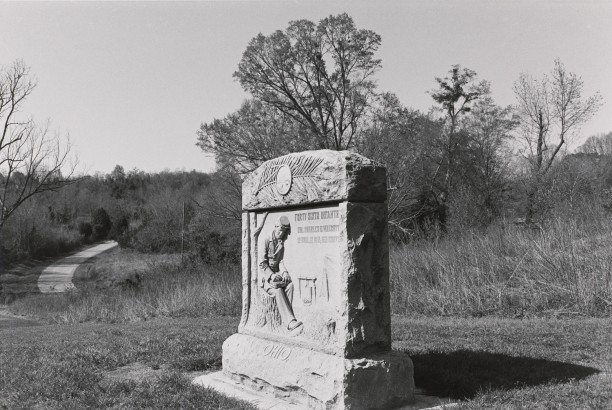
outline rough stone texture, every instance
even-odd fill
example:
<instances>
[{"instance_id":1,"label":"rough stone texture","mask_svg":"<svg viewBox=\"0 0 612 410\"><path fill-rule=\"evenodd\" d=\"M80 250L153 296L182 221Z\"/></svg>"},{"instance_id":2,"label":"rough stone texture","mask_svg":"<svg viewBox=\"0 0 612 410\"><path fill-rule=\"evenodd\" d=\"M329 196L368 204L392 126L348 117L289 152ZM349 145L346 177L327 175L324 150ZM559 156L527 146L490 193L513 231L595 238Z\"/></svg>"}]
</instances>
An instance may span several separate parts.
<instances>
[{"instance_id":1,"label":"rough stone texture","mask_svg":"<svg viewBox=\"0 0 612 410\"><path fill-rule=\"evenodd\" d=\"M242 382L224 376L220 370L215 372L208 372L198 376L192 380L192 384L206 388L211 388L225 395L247 402L259 410L311 410L306 405L294 404L282 399L258 390L250 389L245 389ZM392 407L396 410L437 410L450 409L459 405L453 399L445 397L422 394L419 389L415 389L415 400L410 404L399 405L401 407Z\"/></svg>"},{"instance_id":2,"label":"rough stone texture","mask_svg":"<svg viewBox=\"0 0 612 410\"><path fill-rule=\"evenodd\" d=\"M237 334L227 339L223 346L223 375L249 389L262 392L311 409L379 409L412 402L414 398L412 361L404 354L391 351L390 300L386 190L386 170L377 164L355 153L324 150L292 154L266 162L249 176L243 184L242 255L242 315ZM293 290L289 308L302 325L290 330L285 323L291 319L286 307L284 320L279 313L279 304L262 287L266 279L260 266L261 260L275 259L284 263L283 270L290 275ZM291 233L278 246L274 234L274 225L280 218L291 223Z\"/></svg>"},{"instance_id":3,"label":"rough stone texture","mask_svg":"<svg viewBox=\"0 0 612 410\"><path fill-rule=\"evenodd\" d=\"M235 334L225 341L223 347L223 374L257 390L263 390L276 397L314 409L379 409L401 404L412 399L414 388L412 377L412 363L408 356L402 353L390 351L369 355L356 359L347 359L247 335Z\"/></svg>"},{"instance_id":4,"label":"rough stone texture","mask_svg":"<svg viewBox=\"0 0 612 410\"><path fill-rule=\"evenodd\" d=\"M344 357L355 357L369 353L390 350L391 346L389 269L388 258L387 211L386 204L376 203L372 204L348 202L340 205L344 210L341 214L346 216L346 222L341 220L342 253L343 264L341 272L343 288L343 310L347 312L347 326L344 343Z\"/></svg>"},{"instance_id":5,"label":"rough stone texture","mask_svg":"<svg viewBox=\"0 0 612 410\"><path fill-rule=\"evenodd\" d=\"M295 338L281 328L270 329L267 322L261 318L261 312L265 310L261 305L261 288L256 284L257 270L257 253L256 240L250 240L251 245L243 243L243 313L239 332L259 336L349 358L369 353L389 350L391 345L390 326L390 306L388 264L388 246L386 216L386 203L362 203L342 202L334 207L313 208L321 213L336 209L339 217L333 221L337 226L338 243L333 244L335 252L329 250L331 245L321 245L316 252L328 251L336 254L337 263L330 273L330 301L325 309L314 312L311 318L298 316L304 323L304 332ZM299 244L291 236L286 242L286 253L287 265L296 282L301 268L307 268L316 263L317 255L307 250L308 245ZM244 212L243 238L248 238L259 222L248 221L257 217L255 212ZM289 215L292 220L298 211L282 211L281 215ZM267 220L272 224L279 213L272 213ZM295 306L299 312L301 306Z\"/></svg>"},{"instance_id":6,"label":"rough stone texture","mask_svg":"<svg viewBox=\"0 0 612 410\"><path fill-rule=\"evenodd\" d=\"M384 202L386 198L386 176L385 167L358 154L347 151L320 150L290 154L264 163L243 182L242 193L242 204L243 210L251 210L277 208L295 205L303 205L321 203L333 201L374 202ZM291 171L293 179L290 191L285 195L280 194L276 188L276 180L278 169L284 165L288 166Z\"/></svg>"}]
</instances>

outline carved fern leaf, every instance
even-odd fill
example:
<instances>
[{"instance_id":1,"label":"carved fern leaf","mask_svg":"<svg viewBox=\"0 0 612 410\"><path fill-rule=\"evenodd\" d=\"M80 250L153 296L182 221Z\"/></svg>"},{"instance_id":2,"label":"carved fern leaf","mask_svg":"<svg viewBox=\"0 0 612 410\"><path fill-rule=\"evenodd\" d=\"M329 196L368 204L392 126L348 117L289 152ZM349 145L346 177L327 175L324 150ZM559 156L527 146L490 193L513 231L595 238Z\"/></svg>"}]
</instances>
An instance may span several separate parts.
<instances>
[{"instance_id":1,"label":"carved fern leaf","mask_svg":"<svg viewBox=\"0 0 612 410\"><path fill-rule=\"evenodd\" d=\"M308 156L294 156L290 155L285 157L280 158L270 161L265 167L261 175L256 193L256 194L276 183L276 177L278 170L281 166L286 165L290 168L293 180L295 184L299 179L312 179L311 183L316 183L317 177L313 174L317 167L323 162L323 158ZM266 193L269 195L273 198L276 196L272 193Z\"/></svg>"}]
</instances>

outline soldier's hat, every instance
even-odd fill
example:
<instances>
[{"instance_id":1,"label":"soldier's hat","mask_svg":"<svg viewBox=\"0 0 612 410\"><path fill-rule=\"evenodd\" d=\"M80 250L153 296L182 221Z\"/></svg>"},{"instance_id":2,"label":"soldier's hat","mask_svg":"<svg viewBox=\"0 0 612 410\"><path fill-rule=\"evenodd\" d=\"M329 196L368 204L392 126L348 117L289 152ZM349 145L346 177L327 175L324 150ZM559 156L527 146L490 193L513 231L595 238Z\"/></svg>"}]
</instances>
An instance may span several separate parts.
<instances>
[{"instance_id":1,"label":"soldier's hat","mask_svg":"<svg viewBox=\"0 0 612 410\"><path fill-rule=\"evenodd\" d=\"M287 232L287 234L291 234L291 227L289 219L288 220L287 216L283 215L284 216L280 216L277 222L276 226L278 226L286 230Z\"/></svg>"}]
</instances>

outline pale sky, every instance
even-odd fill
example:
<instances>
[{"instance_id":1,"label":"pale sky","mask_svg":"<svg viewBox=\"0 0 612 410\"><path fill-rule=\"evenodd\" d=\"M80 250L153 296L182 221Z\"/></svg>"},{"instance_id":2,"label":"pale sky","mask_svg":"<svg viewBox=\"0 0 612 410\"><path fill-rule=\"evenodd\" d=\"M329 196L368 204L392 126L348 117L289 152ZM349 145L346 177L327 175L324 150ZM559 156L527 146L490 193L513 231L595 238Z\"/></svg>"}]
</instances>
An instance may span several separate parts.
<instances>
[{"instance_id":1,"label":"pale sky","mask_svg":"<svg viewBox=\"0 0 612 410\"><path fill-rule=\"evenodd\" d=\"M606 103L597 116L583 128L582 139L574 142L574 148L590 135L612 131L612 0L539 1L535 0L361 1L284 1L144 2L0 2L0 65L7 66L17 59L23 59L38 80L38 86L25 106L25 110L41 122L49 118L56 129L69 134L82 164L89 173L111 171L117 163L127 170L135 168L150 172L177 169L211 171L215 162L196 147L196 132L202 122L209 122L236 110L247 95L232 77L247 43L258 33L268 34L278 29L285 29L289 20L308 19L316 22L331 14L350 13L358 28L372 29L383 37L378 56L384 67L377 75L379 90L395 92L406 106L427 112L433 101L426 91L435 88L434 76L444 76L454 63L477 71L479 78L491 81L493 97L499 105L514 104L512 85L522 70L538 77L552 70L555 58L560 58L568 70L578 73L584 81L587 96L600 91Z\"/></svg>"}]
</instances>

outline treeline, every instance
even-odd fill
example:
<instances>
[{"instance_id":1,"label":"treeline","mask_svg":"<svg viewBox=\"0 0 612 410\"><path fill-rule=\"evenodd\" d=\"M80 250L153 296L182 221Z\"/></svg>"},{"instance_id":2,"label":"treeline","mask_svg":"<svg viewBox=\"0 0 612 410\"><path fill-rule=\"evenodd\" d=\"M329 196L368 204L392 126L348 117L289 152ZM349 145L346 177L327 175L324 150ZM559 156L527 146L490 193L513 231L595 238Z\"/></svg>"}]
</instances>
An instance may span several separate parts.
<instances>
[{"instance_id":1,"label":"treeline","mask_svg":"<svg viewBox=\"0 0 612 410\"><path fill-rule=\"evenodd\" d=\"M36 174L27 174L25 170L1 171L3 189L1 220L3 261L45 256L69 249L84 241L113 238L125 246L148 252L174 252L184 249L206 261L237 260L240 238L241 182L246 174L268 160L296 151L320 149L353 150L387 166L390 236L399 243L514 222L538 229L554 218L593 220L604 218L610 211L612 199L611 134L592 136L572 155L567 150L569 139L581 137L580 128L597 113L603 102L598 93L586 97L583 80L556 59L552 71L539 77L519 72L513 88L517 103L503 108L495 103L489 82L478 77L477 71L454 64L444 77L432 77L432 107L427 113L405 106L394 93L378 90L375 78L383 63L375 57L382 38L371 30L357 28L349 15L341 14L313 22L301 19L267 36L260 33L248 43L234 76L251 96L234 113L201 125L197 133L197 145L205 152L214 154L219 170L213 175L164 172L152 175L136 170L127 172L119 165L111 174L86 177L66 186L45 185L21 203L19 175L36 182ZM10 159L11 150L0 149L6 163L18 163L19 159ZM58 180L62 185L71 182L56 172L49 181Z\"/></svg>"},{"instance_id":2,"label":"treeline","mask_svg":"<svg viewBox=\"0 0 612 410\"><path fill-rule=\"evenodd\" d=\"M216 261L222 259L236 260L239 254L239 243L230 248L228 237L239 237L239 233L221 224L215 216L203 211L211 190L219 191L218 185L223 184L217 176L194 171L147 173L135 169L127 172L119 165L110 173L83 177L57 191L48 191L32 197L20 207L4 226L1 238L2 265L6 266L25 259L51 257L70 251L84 244L107 239L117 240L123 247L130 247L144 252L175 253L183 249L186 255L200 256L207 261Z\"/></svg>"},{"instance_id":3,"label":"treeline","mask_svg":"<svg viewBox=\"0 0 612 410\"><path fill-rule=\"evenodd\" d=\"M584 95L584 83L580 76L568 70L559 59L549 73L537 78L525 72L518 73L513 88L517 103L506 108L496 104L488 81L478 78L476 71L454 64L444 77L432 77L432 108L426 113L404 106L394 93L378 90L375 77L383 62L375 57L382 38L371 30L357 28L352 18L345 13L323 19L317 23L306 20L291 21L286 29L256 36L248 43L234 76L251 96L239 109L223 118L202 124L198 133L198 144L202 150L215 154L218 165L227 174L238 180L265 161L291 152L317 149L352 150L385 164L388 174L388 200L390 231L393 238L400 241L486 227L501 221L517 221L532 227L542 226L554 214L567 216L566 211L582 216L593 210L599 218L609 202L608 154L605 135L592 137L579 151L590 155L572 156L567 150L568 140L579 137L581 127L597 113L603 103L600 94ZM231 203L240 204L237 196Z\"/></svg>"}]
</instances>

